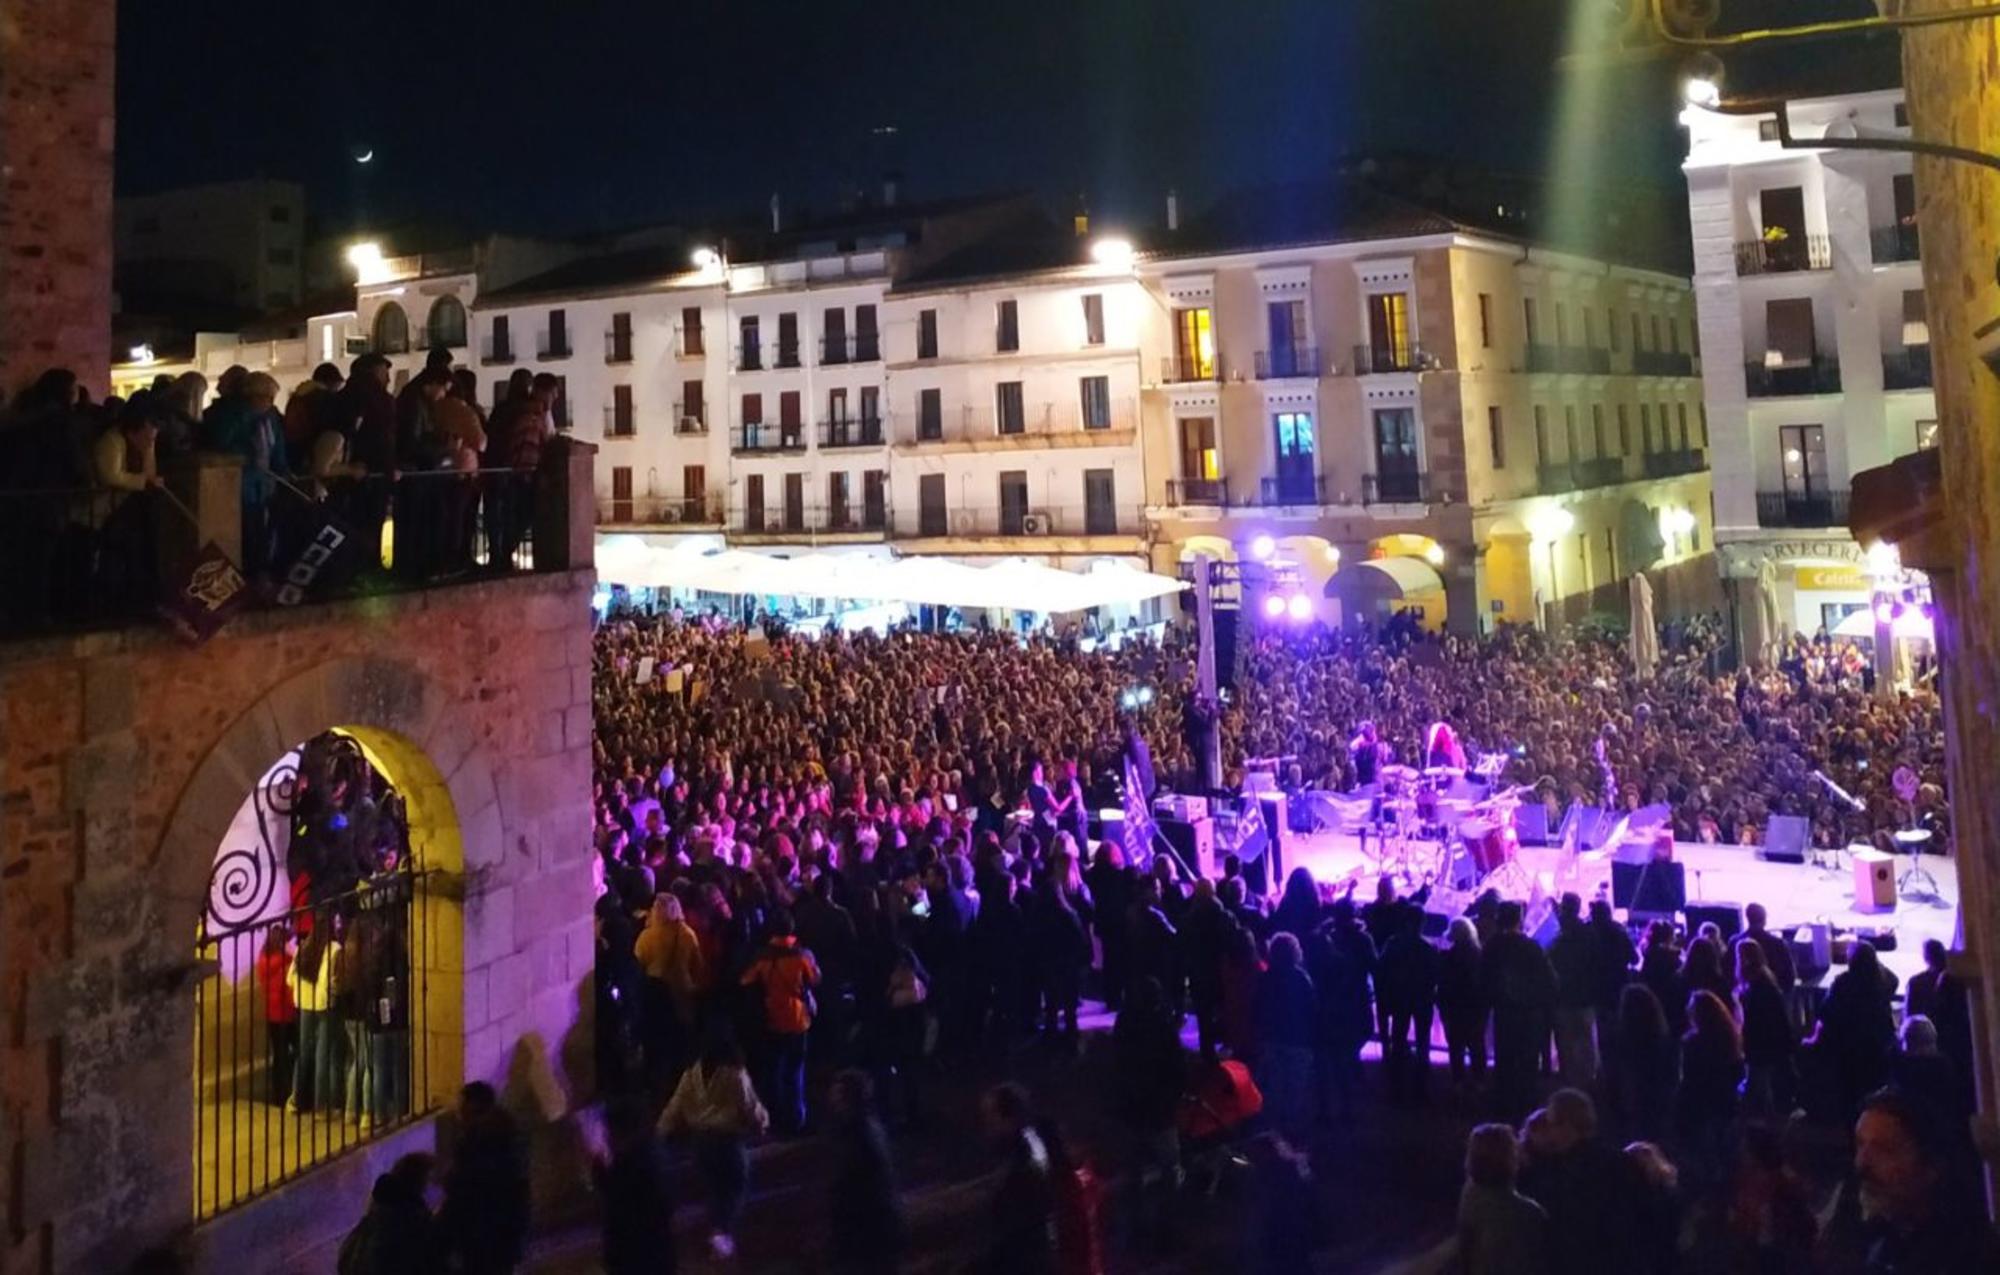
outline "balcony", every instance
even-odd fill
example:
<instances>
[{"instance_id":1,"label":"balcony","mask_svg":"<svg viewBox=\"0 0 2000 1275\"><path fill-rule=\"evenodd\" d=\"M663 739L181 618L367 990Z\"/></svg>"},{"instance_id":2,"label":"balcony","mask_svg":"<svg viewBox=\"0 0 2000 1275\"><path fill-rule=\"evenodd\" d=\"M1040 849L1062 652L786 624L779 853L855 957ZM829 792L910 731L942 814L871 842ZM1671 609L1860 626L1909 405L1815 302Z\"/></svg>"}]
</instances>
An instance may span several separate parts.
<instances>
[{"instance_id":1,"label":"balcony","mask_svg":"<svg viewBox=\"0 0 2000 1275\"><path fill-rule=\"evenodd\" d=\"M673 349L675 358L686 360L701 359L705 357L705 333L703 328L699 326L690 328L683 325L676 325L674 329L674 340Z\"/></svg>"},{"instance_id":2,"label":"balcony","mask_svg":"<svg viewBox=\"0 0 2000 1275\"><path fill-rule=\"evenodd\" d=\"M280 482L269 495L270 570L276 588L257 587L244 567L240 461L211 453L168 459L161 490L0 489L0 521L10 535L8 587L0 592L0 642L117 629L179 629L186 637L214 631L235 611L286 610L295 606L444 587L475 579L569 569L564 536L538 546L536 529L564 531L592 519L594 501L569 504L569 490L589 490L589 451L553 439L543 453L541 477L558 479L542 488L533 517L521 501L537 478L507 469L470 472L451 470L327 479L325 502L303 486ZM372 525L349 511L386 510L393 500L398 518L391 565L383 567L380 513Z\"/></svg>"},{"instance_id":3,"label":"balcony","mask_svg":"<svg viewBox=\"0 0 2000 1275\"><path fill-rule=\"evenodd\" d=\"M1354 368L1357 375L1417 372L1433 366L1433 360L1419 347L1412 345L1400 347L1380 347L1372 345L1357 345L1354 350Z\"/></svg>"},{"instance_id":4,"label":"balcony","mask_svg":"<svg viewBox=\"0 0 2000 1275\"><path fill-rule=\"evenodd\" d=\"M606 404L603 408L603 424L602 429L604 438L630 438L636 436L635 412L628 406L622 412L616 404Z\"/></svg>"},{"instance_id":5,"label":"balcony","mask_svg":"<svg viewBox=\"0 0 2000 1275\"><path fill-rule=\"evenodd\" d=\"M807 445L802 425L771 422L753 422L736 425L731 431L730 448L733 455L767 455L804 453Z\"/></svg>"},{"instance_id":6,"label":"balcony","mask_svg":"<svg viewBox=\"0 0 2000 1275\"><path fill-rule=\"evenodd\" d=\"M1139 508L1114 505L1019 507L1009 505L948 509L928 507L894 519L891 534L898 539L953 537L990 539L1098 536L1138 537L1144 533L1143 511Z\"/></svg>"},{"instance_id":7,"label":"balcony","mask_svg":"<svg viewBox=\"0 0 2000 1275\"><path fill-rule=\"evenodd\" d=\"M1610 350L1585 346L1556 345L1529 343L1526 349L1526 370L1531 373L1607 374L1610 370Z\"/></svg>"},{"instance_id":8,"label":"balcony","mask_svg":"<svg viewBox=\"0 0 2000 1275\"><path fill-rule=\"evenodd\" d=\"M674 433L678 436L702 436L709 433L705 415L705 404L698 402L692 405L692 412L682 403L676 402L674 406Z\"/></svg>"},{"instance_id":9,"label":"balcony","mask_svg":"<svg viewBox=\"0 0 2000 1275\"><path fill-rule=\"evenodd\" d=\"M599 498L599 525L608 527L673 525L718 527L724 524L722 501L699 497L682 497L650 495L626 498Z\"/></svg>"},{"instance_id":10,"label":"balcony","mask_svg":"<svg viewBox=\"0 0 2000 1275\"><path fill-rule=\"evenodd\" d=\"M1430 473L1421 470L1368 474L1363 477L1363 505L1444 503L1451 499L1451 492Z\"/></svg>"},{"instance_id":11,"label":"balcony","mask_svg":"<svg viewBox=\"0 0 2000 1275\"><path fill-rule=\"evenodd\" d=\"M1801 491L1757 492L1758 525L1768 528L1843 528L1848 525L1850 491L1821 489Z\"/></svg>"},{"instance_id":12,"label":"balcony","mask_svg":"<svg viewBox=\"0 0 2000 1275\"><path fill-rule=\"evenodd\" d=\"M605 363L610 364L625 364L633 361L633 352L632 333L630 329L613 329L605 331Z\"/></svg>"},{"instance_id":13,"label":"balcony","mask_svg":"<svg viewBox=\"0 0 2000 1275\"><path fill-rule=\"evenodd\" d=\"M1314 379L1323 375L1319 348L1315 346L1301 345L1257 351L1255 355L1255 375L1258 380L1297 378Z\"/></svg>"},{"instance_id":14,"label":"balcony","mask_svg":"<svg viewBox=\"0 0 2000 1275\"><path fill-rule=\"evenodd\" d=\"M1631 356L1632 373L1638 375L1681 377L1691 377L1697 375L1694 354L1685 352L1633 350Z\"/></svg>"},{"instance_id":15,"label":"balcony","mask_svg":"<svg viewBox=\"0 0 2000 1275\"><path fill-rule=\"evenodd\" d=\"M828 336L821 338L821 365L839 365L876 362L880 360L880 341L878 333L858 333L844 336Z\"/></svg>"},{"instance_id":16,"label":"balcony","mask_svg":"<svg viewBox=\"0 0 2000 1275\"><path fill-rule=\"evenodd\" d=\"M1808 363L1786 366L1770 366L1764 363L1750 363L1745 366L1746 392L1752 398L1799 396L1839 393L1842 387L1838 359L1817 357Z\"/></svg>"},{"instance_id":17,"label":"balcony","mask_svg":"<svg viewBox=\"0 0 2000 1275\"><path fill-rule=\"evenodd\" d=\"M1884 386L1887 390L1928 389L1934 385L1930 345L1911 345L1900 351L1885 351L1883 356Z\"/></svg>"},{"instance_id":18,"label":"balcony","mask_svg":"<svg viewBox=\"0 0 2000 1275\"><path fill-rule=\"evenodd\" d=\"M1166 505L1170 507L1227 507L1229 502L1226 479L1221 478L1185 478L1168 480L1166 487Z\"/></svg>"},{"instance_id":19,"label":"balcony","mask_svg":"<svg viewBox=\"0 0 2000 1275\"><path fill-rule=\"evenodd\" d=\"M1195 357L1177 354L1165 357L1162 361L1160 380L1169 384L1208 382L1217 382L1223 380L1222 365L1219 358L1211 358L1205 361Z\"/></svg>"},{"instance_id":20,"label":"balcony","mask_svg":"<svg viewBox=\"0 0 2000 1275\"><path fill-rule=\"evenodd\" d=\"M798 341L793 340L779 342L774 349L774 357L771 365L774 369L781 370L798 369L801 365Z\"/></svg>"},{"instance_id":21,"label":"balcony","mask_svg":"<svg viewBox=\"0 0 2000 1275\"><path fill-rule=\"evenodd\" d=\"M481 362L485 365L510 365L516 363L516 357L511 340L489 340L481 352Z\"/></svg>"},{"instance_id":22,"label":"balcony","mask_svg":"<svg viewBox=\"0 0 2000 1275\"><path fill-rule=\"evenodd\" d=\"M991 407L962 407L928 420L920 413L909 416L909 431L898 434L897 441L904 445L973 444L1003 439L1063 439L1072 445L1092 435L1134 430L1136 419L1135 406L1131 399L1116 399L1108 404L1108 414L1095 422L1086 419L1079 403L1025 404L1018 418L1006 415Z\"/></svg>"},{"instance_id":23,"label":"balcony","mask_svg":"<svg viewBox=\"0 0 2000 1275\"><path fill-rule=\"evenodd\" d=\"M1679 450L1648 453L1643 457L1643 471L1646 478L1666 478L1701 472L1708 467L1704 449L1685 449Z\"/></svg>"},{"instance_id":24,"label":"balcony","mask_svg":"<svg viewBox=\"0 0 2000 1275\"><path fill-rule=\"evenodd\" d=\"M1553 495L1614 485L1627 481L1624 457L1600 457L1544 464L1537 467L1537 483L1540 494Z\"/></svg>"},{"instance_id":25,"label":"balcony","mask_svg":"<svg viewBox=\"0 0 2000 1275\"><path fill-rule=\"evenodd\" d=\"M1740 242L1735 245L1736 268L1739 276L1824 270L1831 267L1830 245L1825 235L1793 234L1781 239L1762 239Z\"/></svg>"},{"instance_id":26,"label":"balcony","mask_svg":"<svg viewBox=\"0 0 2000 1275\"><path fill-rule=\"evenodd\" d=\"M758 343L745 342L738 345L734 352L733 369L742 372L751 372L763 370L765 365L764 347Z\"/></svg>"},{"instance_id":27,"label":"balcony","mask_svg":"<svg viewBox=\"0 0 2000 1275\"><path fill-rule=\"evenodd\" d=\"M1264 507L1321 506L1326 504L1326 483L1324 474L1286 474L1264 477L1260 480L1258 504Z\"/></svg>"},{"instance_id":28,"label":"balcony","mask_svg":"<svg viewBox=\"0 0 2000 1275\"><path fill-rule=\"evenodd\" d=\"M1870 235L1872 261L1877 264L1916 261L1920 259L1919 227L1914 223L1871 228Z\"/></svg>"},{"instance_id":29,"label":"balcony","mask_svg":"<svg viewBox=\"0 0 2000 1275\"><path fill-rule=\"evenodd\" d=\"M882 446L886 440L881 417L821 421L818 427L818 443L821 449L861 448Z\"/></svg>"},{"instance_id":30,"label":"balcony","mask_svg":"<svg viewBox=\"0 0 2000 1275\"><path fill-rule=\"evenodd\" d=\"M538 348L538 359L545 361L550 361L566 359L572 356L573 350L566 334L553 334L544 337Z\"/></svg>"},{"instance_id":31,"label":"balcony","mask_svg":"<svg viewBox=\"0 0 2000 1275\"><path fill-rule=\"evenodd\" d=\"M741 536L808 536L886 534L891 526L887 505L863 500L836 504L777 504L738 506L732 510L728 522L729 533Z\"/></svg>"}]
</instances>

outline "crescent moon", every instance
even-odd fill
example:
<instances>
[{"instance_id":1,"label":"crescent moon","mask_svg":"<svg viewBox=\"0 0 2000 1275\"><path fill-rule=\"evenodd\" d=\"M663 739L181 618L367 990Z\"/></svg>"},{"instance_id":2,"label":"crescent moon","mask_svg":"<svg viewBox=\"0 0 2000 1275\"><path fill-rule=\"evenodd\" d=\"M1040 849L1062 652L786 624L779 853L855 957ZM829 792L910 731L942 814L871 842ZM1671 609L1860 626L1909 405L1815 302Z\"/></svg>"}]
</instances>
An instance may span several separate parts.
<instances>
[{"instance_id":1,"label":"crescent moon","mask_svg":"<svg viewBox=\"0 0 2000 1275\"><path fill-rule=\"evenodd\" d=\"M372 148L354 157L356 163L363 164L369 163L373 160L375 152Z\"/></svg>"}]
</instances>

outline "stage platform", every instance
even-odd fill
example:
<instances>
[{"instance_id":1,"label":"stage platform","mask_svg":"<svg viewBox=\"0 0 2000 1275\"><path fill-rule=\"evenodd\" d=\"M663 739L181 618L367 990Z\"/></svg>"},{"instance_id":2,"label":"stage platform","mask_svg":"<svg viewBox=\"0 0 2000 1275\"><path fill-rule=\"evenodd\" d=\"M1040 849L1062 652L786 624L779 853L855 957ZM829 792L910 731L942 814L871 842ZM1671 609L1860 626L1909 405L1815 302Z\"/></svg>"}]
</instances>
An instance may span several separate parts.
<instances>
[{"instance_id":1,"label":"stage platform","mask_svg":"<svg viewBox=\"0 0 2000 1275\"><path fill-rule=\"evenodd\" d=\"M1813 866L1769 862L1758 858L1756 848L1676 842L1675 859L1685 865L1688 903L1763 903L1773 930L1784 931L1808 922L1827 922L1838 930L1891 927L1897 935L1897 950L1882 954L1883 963L1905 982L1922 968L1922 943L1934 937L1951 946L1955 940L1959 900L1954 860L1927 854L1921 862L1938 882L1940 902L1900 899L1893 910L1865 914L1854 909L1853 874L1847 867L1836 873ZM1286 834L1283 855L1286 871L1304 865L1320 883L1356 881L1355 898L1362 903L1373 899L1379 872L1375 860L1362 852L1357 837L1342 833ZM1520 860L1548 894L1574 890L1588 902L1609 879L1609 857L1580 856L1574 878L1557 880L1563 853L1556 847L1521 847ZM1894 864L1898 878L1910 865L1910 859L1900 855Z\"/></svg>"}]
</instances>

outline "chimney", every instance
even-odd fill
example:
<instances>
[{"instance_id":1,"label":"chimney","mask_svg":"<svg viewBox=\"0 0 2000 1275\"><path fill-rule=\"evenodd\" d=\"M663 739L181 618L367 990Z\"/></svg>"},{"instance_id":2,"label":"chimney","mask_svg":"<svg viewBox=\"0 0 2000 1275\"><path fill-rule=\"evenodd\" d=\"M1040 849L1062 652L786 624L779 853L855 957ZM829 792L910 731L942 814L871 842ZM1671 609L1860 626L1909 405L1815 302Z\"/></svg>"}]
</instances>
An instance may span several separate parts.
<instances>
[{"instance_id":1,"label":"chimney","mask_svg":"<svg viewBox=\"0 0 2000 1275\"><path fill-rule=\"evenodd\" d=\"M777 192L773 192L770 197L769 204L771 232L775 234L781 231L780 199Z\"/></svg>"},{"instance_id":2,"label":"chimney","mask_svg":"<svg viewBox=\"0 0 2000 1275\"><path fill-rule=\"evenodd\" d=\"M1171 187L1166 194L1166 229L1170 232L1177 232L1179 228L1179 208L1177 191Z\"/></svg>"},{"instance_id":3,"label":"chimney","mask_svg":"<svg viewBox=\"0 0 2000 1275\"><path fill-rule=\"evenodd\" d=\"M901 173L892 170L884 174L881 185L881 203L884 208L891 208L897 205Z\"/></svg>"}]
</instances>

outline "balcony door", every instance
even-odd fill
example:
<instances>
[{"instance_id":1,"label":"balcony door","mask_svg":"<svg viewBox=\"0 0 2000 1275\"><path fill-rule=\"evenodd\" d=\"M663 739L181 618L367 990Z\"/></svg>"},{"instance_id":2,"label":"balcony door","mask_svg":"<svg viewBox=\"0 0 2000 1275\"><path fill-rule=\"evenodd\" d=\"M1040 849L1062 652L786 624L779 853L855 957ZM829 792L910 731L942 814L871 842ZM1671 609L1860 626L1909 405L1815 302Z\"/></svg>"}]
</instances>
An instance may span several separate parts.
<instances>
[{"instance_id":1,"label":"balcony door","mask_svg":"<svg viewBox=\"0 0 2000 1275\"><path fill-rule=\"evenodd\" d=\"M1420 475L1417 433L1414 410L1409 408L1377 409L1373 414L1374 434L1374 466L1378 496L1382 501L1419 499Z\"/></svg>"},{"instance_id":2,"label":"balcony door","mask_svg":"<svg viewBox=\"0 0 2000 1275\"><path fill-rule=\"evenodd\" d=\"M766 525L765 480L763 475L752 474L745 477L745 503L743 511L743 526L746 531L757 532L764 530Z\"/></svg>"},{"instance_id":3,"label":"balcony door","mask_svg":"<svg viewBox=\"0 0 2000 1275\"><path fill-rule=\"evenodd\" d=\"M788 449L802 446L803 437L801 396L799 391L788 390L780 392L780 444Z\"/></svg>"},{"instance_id":4,"label":"balcony door","mask_svg":"<svg viewBox=\"0 0 2000 1275\"><path fill-rule=\"evenodd\" d=\"M1370 295L1367 302L1371 366L1378 371L1404 370L1412 366L1408 315L1408 300L1405 294L1397 292Z\"/></svg>"},{"instance_id":5,"label":"balcony door","mask_svg":"<svg viewBox=\"0 0 2000 1275\"><path fill-rule=\"evenodd\" d=\"M1806 231L1803 191L1799 186L1763 190L1759 196L1759 202L1764 259L1768 268L1776 270L1798 270L1807 268L1810 260Z\"/></svg>"},{"instance_id":6,"label":"balcony door","mask_svg":"<svg viewBox=\"0 0 2000 1275\"><path fill-rule=\"evenodd\" d=\"M684 465L683 470L682 493L682 512L681 519L684 523L705 521L707 484L704 465Z\"/></svg>"},{"instance_id":7,"label":"balcony door","mask_svg":"<svg viewBox=\"0 0 2000 1275\"><path fill-rule=\"evenodd\" d=\"M828 526L829 530L843 530L849 526L849 474L843 470L827 474L827 498Z\"/></svg>"},{"instance_id":8,"label":"balcony door","mask_svg":"<svg viewBox=\"0 0 2000 1275\"><path fill-rule=\"evenodd\" d=\"M1304 300L1294 299L1267 303L1270 371L1273 376L1284 377L1312 375L1312 370L1307 367L1307 324Z\"/></svg>"},{"instance_id":9,"label":"balcony door","mask_svg":"<svg viewBox=\"0 0 2000 1275\"><path fill-rule=\"evenodd\" d=\"M1083 488L1085 511L1085 532L1091 535L1109 535L1117 533L1117 515L1115 499L1115 478L1113 469L1085 469L1083 476Z\"/></svg>"},{"instance_id":10,"label":"balcony door","mask_svg":"<svg viewBox=\"0 0 2000 1275\"><path fill-rule=\"evenodd\" d=\"M633 470L627 466L617 466L612 469L612 496L611 521L618 524L630 524L633 520Z\"/></svg>"},{"instance_id":11,"label":"balcony door","mask_svg":"<svg viewBox=\"0 0 2000 1275\"><path fill-rule=\"evenodd\" d=\"M1182 418L1179 422L1179 478L1184 499L1190 501L1208 501L1218 499L1221 483L1215 418L1207 416Z\"/></svg>"},{"instance_id":12,"label":"balcony door","mask_svg":"<svg viewBox=\"0 0 2000 1275\"><path fill-rule=\"evenodd\" d=\"M1274 418L1276 452L1275 479L1280 499L1286 503L1316 503L1318 475L1315 422L1310 412L1280 412Z\"/></svg>"},{"instance_id":13,"label":"balcony door","mask_svg":"<svg viewBox=\"0 0 2000 1275\"><path fill-rule=\"evenodd\" d=\"M1791 525L1811 525L1831 517L1831 492L1825 448L1824 428L1820 425L1782 426L1779 432L1784 499L1788 521Z\"/></svg>"},{"instance_id":14,"label":"balcony door","mask_svg":"<svg viewBox=\"0 0 2000 1275\"><path fill-rule=\"evenodd\" d=\"M887 503L886 470L870 470L863 473L863 526L871 530L880 530L886 525Z\"/></svg>"},{"instance_id":15,"label":"balcony door","mask_svg":"<svg viewBox=\"0 0 2000 1275\"><path fill-rule=\"evenodd\" d=\"M1017 536L1023 534L1023 524L1028 511L1028 488L1026 471L1003 471L998 475L999 531L1002 535Z\"/></svg>"},{"instance_id":16,"label":"balcony door","mask_svg":"<svg viewBox=\"0 0 2000 1275\"><path fill-rule=\"evenodd\" d=\"M805 530L804 473L789 473L784 476L784 530L793 534Z\"/></svg>"},{"instance_id":17,"label":"balcony door","mask_svg":"<svg viewBox=\"0 0 2000 1275\"><path fill-rule=\"evenodd\" d=\"M924 474L919 476L919 534L928 538L947 535L947 517L945 479L944 474Z\"/></svg>"},{"instance_id":18,"label":"balcony door","mask_svg":"<svg viewBox=\"0 0 2000 1275\"><path fill-rule=\"evenodd\" d=\"M1767 300L1767 367L1808 367L1816 358L1815 325L1811 299L1794 298Z\"/></svg>"},{"instance_id":19,"label":"balcony door","mask_svg":"<svg viewBox=\"0 0 2000 1275\"><path fill-rule=\"evenodd\" d=\"M1174 311L1175 347L1175 379L1184 381L1215 379L1215 346L1211 310L1207 307L1185 307Z\"/></svg>"},{"instance_id":20,"label":"balcony door","mask_svg":"<svg viewBox=\"0 0 2000 1275\"><path fill-rule=\"evenodd\" d=\"M846 446L850 441L850 427L848 392L845 387L836 387L828 390L827 423L827 436L823 441L827 446Z\"/></svg>"}]
</instances>

